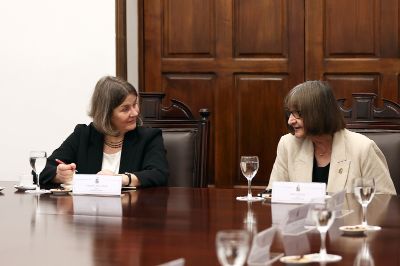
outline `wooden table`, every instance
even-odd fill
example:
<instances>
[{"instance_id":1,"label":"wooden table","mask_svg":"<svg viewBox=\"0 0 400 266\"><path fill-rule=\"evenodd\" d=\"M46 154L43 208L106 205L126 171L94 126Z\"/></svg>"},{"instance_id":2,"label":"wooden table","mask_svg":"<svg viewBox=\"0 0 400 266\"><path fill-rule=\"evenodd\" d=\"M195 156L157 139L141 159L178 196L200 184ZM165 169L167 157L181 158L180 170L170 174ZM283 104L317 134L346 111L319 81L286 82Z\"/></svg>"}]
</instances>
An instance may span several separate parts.
<instances>
[{"instance_id":1,"label":"wooden table","mask_svg":"<svg viewBox=\"0 0 400 266\"><path fill-rule=\"evenodd\" d=\"M225 229L246 229L255 233L270 227L272 223L271 204L263 202L249 204L235 200L235 196L247 194L245 189L223 189L155 188L132 191L119 198L76 196L55 196L48 194L39 196L17 192L13 187L14 182L0 182L0 186L5 187L0 196L1 225L0 230L0 261L2 265L51 265L55 262L60 265L155 265L178 258L185 258L187 265L218 265L215 249L215 236L217 231ZM400 265L400 201L398 197L378 194L368 208L368 220L371 224L380 225L383 229L363 237L355 237L343 236L337 229L340 224L357 224L360 220L360 207L350 194L346 196L346 205L355 210L352 214L336 221L327 238L327 248L329 253L338 254L344 258L341 262L329 265L352 265L363 243L367 243L376 265ZM311 252L318 252L320 244L318 232L310 232L297 239L284 237L280 234L276 234L271 251L289 253L294 250L303 250ZM244 222L248 216L254 217L254 223L250 224Z\"/></svg>"}]
</instances>

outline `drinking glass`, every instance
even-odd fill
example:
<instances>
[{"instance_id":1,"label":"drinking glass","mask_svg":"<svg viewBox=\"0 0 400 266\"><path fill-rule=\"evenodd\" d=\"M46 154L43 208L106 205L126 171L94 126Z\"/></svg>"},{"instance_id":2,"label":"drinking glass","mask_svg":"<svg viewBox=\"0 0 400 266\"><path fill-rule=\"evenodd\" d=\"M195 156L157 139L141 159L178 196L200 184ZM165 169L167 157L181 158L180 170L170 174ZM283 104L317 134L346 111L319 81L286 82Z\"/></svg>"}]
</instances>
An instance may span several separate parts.
<instances>
[{"instance_id":1,"label":"drinking glass","mask_svg":"<svg viewBox=\"0 0 400 266\"><path fill-rule=\"evenodd\" d=\"M260 201L264 199L261 197L253 197L251 191L251 182L258 170L259 166L259 161L258 156L241 156L240 162L240 166L242 173L247 180L248 182L248 191L247 196L241 196L236 198L237 200L246 201Z\"/></svg>"},{"instance_id":2,"label":"drinking glass","mask_svg":"<svg viewBox=\"0 0 400 266\"><path fill-rule=\"evenodd\" d=\"M317 199L312 201L310 211L311 211L311 215L316 225L317 230L320 232L321 240L321 245L319 253L315 253L310 255L313 261L322 262L334 262L339 261L343 258L338 255L328 254L326 250L326 236L327 232L333 223L335 218L334 202L330 199L321 198L323 199Z\"/></svg>"},{"instance_id":3,"label":"drinking glass","mask_svg":"<svg viewBox=\"0 0 400 266\"><path fill-rule=\"evenodd\" d=\"M36 174L37 178L37 182L36 191L35 189L34 193L44 193L44 191L41 191L40 186L39 178L40 174L43 170L45 167L47 160L47 153L44 151L31 151L30 154L30 164L33 170Z\"/></svg>"},{"instance_id":4,"label":"drinking glass","mask_svg":"<svg viewBox=\"0 0 400 266\"><path fill-rule=\"evenodd\" d=\"M217 255L219 262L222 266L241 266L245 264L246 259L249 249L250 237L248 232L244 230L224 230L218 232L216 236L216 241Z\"/></svg>"},{"instance_id":5,"label":"drinking glass","mask_svg":"<svg viewBox=\"0 0 400 266\"><path fill-rule=\"evenodd\" d=\"M362 221L361 226L365 228L365 230L370 231L374 231L379 230L382 228L378 226L368 225L367 220L367 207L373 198L375 194L375 182L374 178L355 178L353 181L353 191L358 202L361 204L362 208Z\"/></svg>"}]
</instances>

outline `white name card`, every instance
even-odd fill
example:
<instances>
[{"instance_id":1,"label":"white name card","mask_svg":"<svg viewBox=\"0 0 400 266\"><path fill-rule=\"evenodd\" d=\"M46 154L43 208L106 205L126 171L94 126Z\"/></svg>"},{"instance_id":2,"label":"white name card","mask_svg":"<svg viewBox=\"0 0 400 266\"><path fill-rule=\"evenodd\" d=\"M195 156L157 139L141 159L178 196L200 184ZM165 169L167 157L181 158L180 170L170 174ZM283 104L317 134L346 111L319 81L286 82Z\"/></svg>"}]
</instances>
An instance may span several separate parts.
<instances>
[{"instance_id":1,"label":"white name card","mask_svg":"<svg viewBox=\"0 0 400 266\"><path fill-rule=\"evenodd\" d=\"M309 204L304 204L306 205L301 205L296 208L292 209L288 211L286 219L282 226L282 235L300 235L310 230L304 227L305 225L306 219L308 215L310 206Z\"/></svg>"},{"instance_id":2,"label":"white name card","mask_svg":"<svg viewBox=\"0 0 400 266\"><path fill-rule=\"evenodd\" d=\"M253 239L253 241L247 262L248 266L258 266L269 265L284 255L282 254L270 253L270 247L272 243L274 236L276 232L275 226L270 228L258 233Z\"/></svg>"},{"instance_id":3,"label":"white name card","mask_svg":"<svg viewBox=\"0 0 400 266\"><path fill-rule=\"evenodd\" d=\"M73 194L77 195L81 194L82 195L91 195L112 196L117 196L121 195L122 176L97 175L93 174L75 174L73 180Z\"/></svg>"},{"instance_id":4,"label":"white name card","mask_svg":"<svg viewBox=\"0 0 400 266\"><path fill-rule=\"evenodd\" d=\"M272 185L272 197L271 202L274 203L309 203L312 199L319 198L324 198L326 191L326 183L320 183L310 182L306 183L292 182L274 182Z\"/></svg>"},{"instance_id":5,"label":"white name card","mask_svg":"<svg viewBox=\"0 0 400 266\"><path fill-rule=\"evenodd\" d=\"M334 202L334 206L336 218L342 218L353 212L353 210L348 210L344 209L345 205L345 195L346 191L344 190L342 190L332 195L332 199Z\"/></svg>"}]
</instances>

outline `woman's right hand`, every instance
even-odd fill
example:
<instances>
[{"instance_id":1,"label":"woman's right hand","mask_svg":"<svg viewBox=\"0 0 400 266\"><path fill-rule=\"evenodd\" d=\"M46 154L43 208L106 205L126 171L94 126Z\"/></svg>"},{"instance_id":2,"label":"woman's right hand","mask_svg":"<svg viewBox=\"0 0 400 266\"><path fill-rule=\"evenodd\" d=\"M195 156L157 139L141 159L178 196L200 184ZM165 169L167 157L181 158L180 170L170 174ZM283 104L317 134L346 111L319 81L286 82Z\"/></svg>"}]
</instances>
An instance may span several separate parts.
<instances>
[{"instance_id":1,"label":"woman's right hand","mask_svg":"<svg viewBox=\"0 0 400 266\"><path fill-rule=\"evenodd\" d=\"M57 166L57 170L56 175L54 178L54 182L56 183L67 184L71 184L72 182L73 176L75 172L76 168L76 164L74 163L70 163L72 164L60 164Z\"/></svg>"}]
</instances>

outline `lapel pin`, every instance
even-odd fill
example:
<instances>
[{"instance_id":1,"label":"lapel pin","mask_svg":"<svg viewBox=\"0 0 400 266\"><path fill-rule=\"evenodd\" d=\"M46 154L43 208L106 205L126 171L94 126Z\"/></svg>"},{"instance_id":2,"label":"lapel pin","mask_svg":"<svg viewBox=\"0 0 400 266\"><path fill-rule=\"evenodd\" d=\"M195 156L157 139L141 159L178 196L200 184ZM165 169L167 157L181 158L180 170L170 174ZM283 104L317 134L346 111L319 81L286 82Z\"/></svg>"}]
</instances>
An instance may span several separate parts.
<instances>
[{"instance_id":1,"label":"lapel pin","mask_svg":"<svg viewBox=\"0 0 400 266\"><path fill-rule=\"evenodd\" d=\"M340 173L338 174L342 174L343 170L341 167L338 172Z\"/></svg>"}]
</instances>

